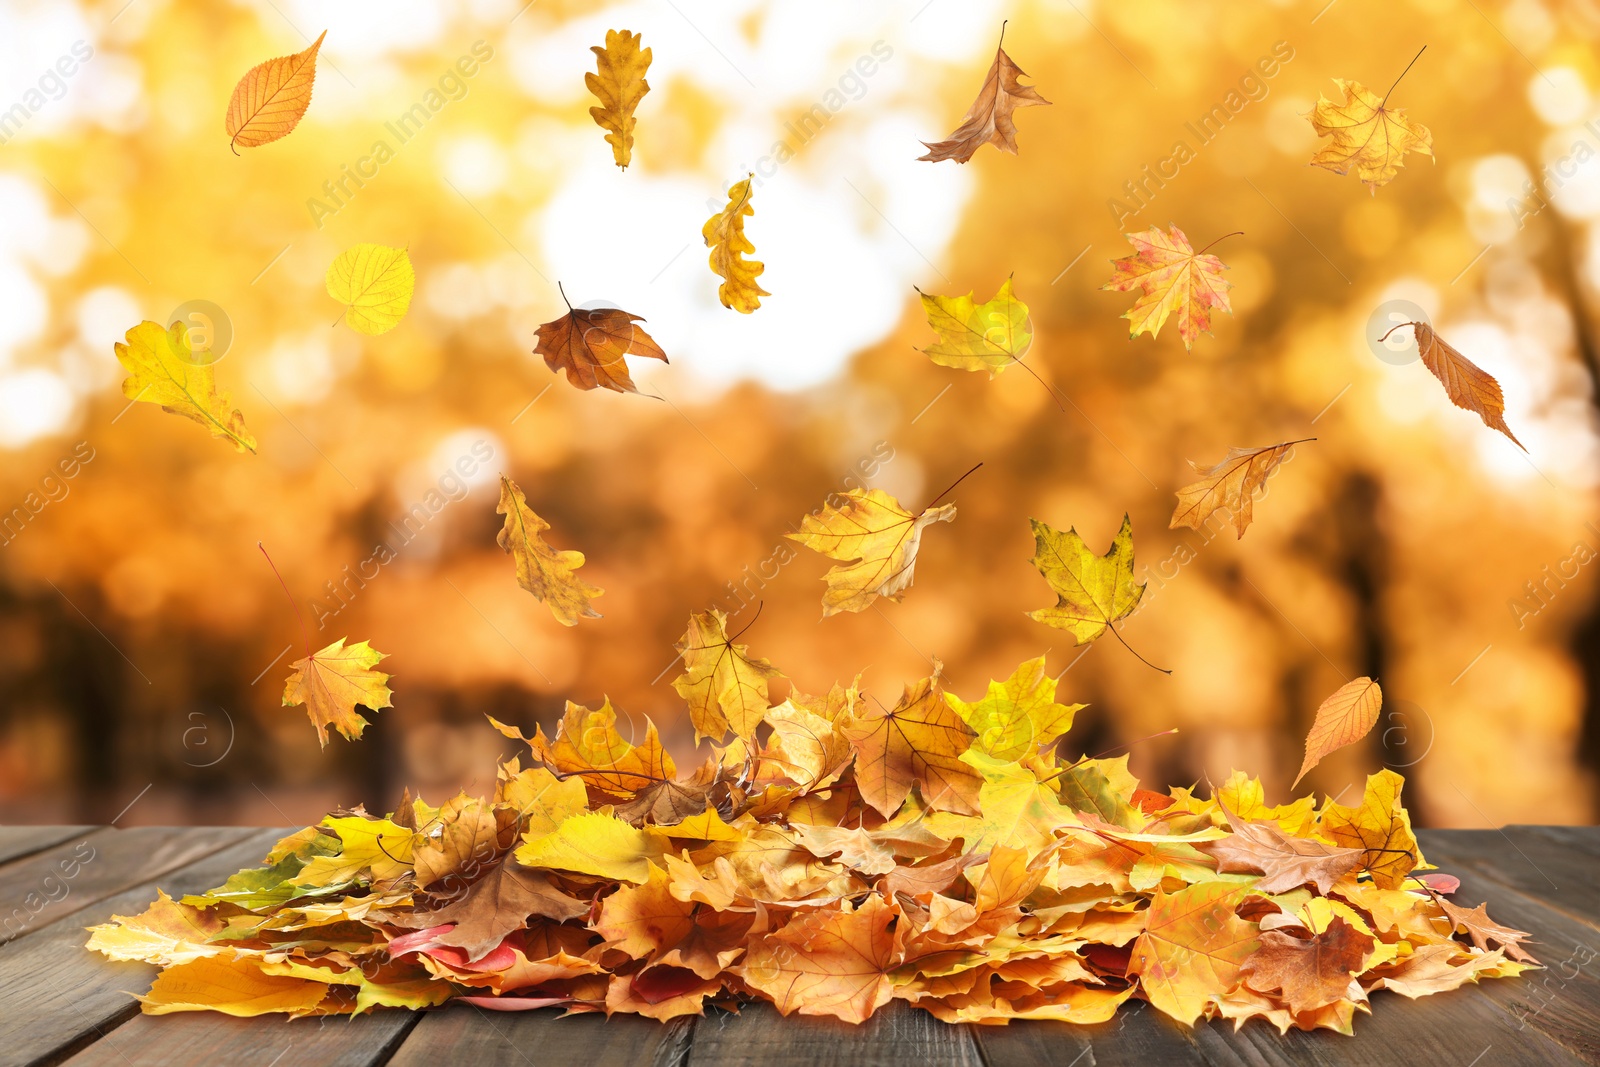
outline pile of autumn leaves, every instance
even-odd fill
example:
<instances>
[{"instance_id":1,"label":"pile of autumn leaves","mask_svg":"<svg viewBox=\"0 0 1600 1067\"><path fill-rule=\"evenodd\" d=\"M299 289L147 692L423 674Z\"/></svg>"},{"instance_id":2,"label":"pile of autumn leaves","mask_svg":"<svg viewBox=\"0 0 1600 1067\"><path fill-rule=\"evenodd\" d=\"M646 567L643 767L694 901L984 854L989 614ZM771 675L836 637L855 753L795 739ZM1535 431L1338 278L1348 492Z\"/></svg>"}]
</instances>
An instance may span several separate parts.
<instances>
[{"instance_id":1,"label":"pile of autumn leaves","mask_svg":"<svg viewBox=\"0 0 1600 1067\"><path fill-rule=\"evenodd\" d=\"M458 998L486 1008L632 1012L663 1020L761 998L789 1012L860 1022L896 998L951 1022L1001 1023L1014 1018L1100 1023L1136 995L1185 1024L1206 1016L1346 1032L1378 988L1416 997L1531 966L1522 935L1443 898L1455 880L1426 871L1393 771L1371 775L1359 803L1267 805L1260 782L1237 773L1205 800L1180 787L1165 795L1140 788L1123 758L1065 760L1056 753L1080 706L1060 703L1041 656L969 702L943 690L938 673L909 685L893 709L868 700L853 686L765 703L775 669L725 638L719 612L695 617L711 644L676 683L692 706L714 710L733 738L683 778L648 722L639 744L624 738L609 703L593 710L571 703L553 737L493 724L528 745L532 763L504 762L491 798L457 797L438 809L410 796L387 818L345 811L281 840L264 862L215 888L94 927L89 946L115 958L162 966L143 1010L344 1015L386 1005L420 1009Z\"/></svg>"}]
</instances>

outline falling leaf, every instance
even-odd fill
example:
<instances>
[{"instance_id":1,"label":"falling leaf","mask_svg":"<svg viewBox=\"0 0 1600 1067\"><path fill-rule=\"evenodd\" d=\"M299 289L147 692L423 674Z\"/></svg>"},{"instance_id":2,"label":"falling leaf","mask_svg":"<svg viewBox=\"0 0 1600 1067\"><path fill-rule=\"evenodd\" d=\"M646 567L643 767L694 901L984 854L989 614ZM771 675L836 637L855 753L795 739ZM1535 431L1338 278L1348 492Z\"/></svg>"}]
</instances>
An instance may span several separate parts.
<instances>
[{"instance_id":1,"label":"falling leaf","mask_svg":"<svg viewBox=\"0 0 1600 1067\"><path fill-rule=\"evenodd\" d=\"M1421 322L1402 323L1412 327L1423 365L1443 384L1448 397L1454 405L1478 415L1486 426L1501 432L1526 451L1504 421L1504 397L1498 381L1469 360L1455 348L1442 340L1429 324Z\"/></svg>"},{"instance_id":2,"label":"falling leaf","mask_svg":"<svg viewBox=\"0 0 1600 1067\"><path fill-rule=\"evenodd\" d=\"M301 52L268 60L250 69L235 86L229 104L225 126L230 138L230 148L238 155L237 146L253 147L272 142L285 136L297 126L310 104L315 77L316 59L322 42L326 35L325 30L310 47Z\"/></svg>"},{"instance_id":3,"label":"falling leaf","mask_svg":"<svg viewBox=\"0 0 1600 1067\"><path fill-rule=\"evenodd\" d=\"M973 733L944 699L936 667L934 675L907 686L899 702L890 710L869 711L851 716L842 729L857 753L856 781L864 801L886 817L892 816L905 801L913 783L918 784L924 801L933 808L968 813L976 812L981 778L959 758L972 744Z\"/></svg>"},{"instance_id":4,"label":"falling leaf","mask_svg":"<svg viewBox=\"0 0 1600 1067\"><path fill-rule=\"evenodd\" d=\"M1326 896L1340 878L1359 869L1363 863L1363 852L1358 849L1337 847L1306 837L1286 833L1274 823L1245 820L1223 808L1233 833L1221 839L1197 844L1197 848L1218 860L1218 870L1225 872L1256 872L1264 875L1255 888L1262 893L1286 893L1306 885L1313 885Z\"/></svg>"},{"instance_id":5,"label":"falling leaf","mask_svg":"<svg viewBox=\"0 0 1600 1067\"><path fill-rule=\"evenodd\" d=\"M597 57L597 73L585 73L585 83L590 93L600 100L602 106L590 108L590 113L596 124L609 131L604 139L612 146L615 163L625 171L631 159L635 123L634 112L643 97L651 89L644 76L653 58L650 48L640 49L640 36L627 30L607 30L604 48L592 45L591 50Z\"/></svg>"},{"instance_id":6,"label":"falling leaf","mask_svg":"<svg viewBox=\"0 0 1600 1067\"><path fill-rule=\"evenodd\" d=\"M1025 356L1032 344L1033 333L1027 305L1015 298L1011 279L1007 278L994 298L983 304L975 304L971 293L958 297L944 297L918 292L930 326L940 335L940 342L921 350L937 364L970 371L987 371L992 378Z\"/></svg>"},{"instance_id":7,"label":"falling leaf","mask_svg":"<svg viewBox=\"0 0 1600 1067\"><path fill-rule=\"evenodd\" d=\"M229 440L239 452L256 452L257 442L245 427L240 411L231 410L228 395L217 392L213 364L194 357L184 322L178 321L165 330L157 322L145 321L126 332L125 343L114 344L115 357L131 374L122 383L123 395L132 400L158 404L169 413L180 415L204 425L213 436Z\"/></svg>"},{"instance_id":8,"label":"falling leaf","mask_svg":"<svg viewBox=\"0 0 1600 1067\"><path fill-rule=\"evenodd\" d=\"M1374 884L1383 889L1399 889L1410 872L1422 863L1422 856L1410 824L1409 813L1398 803L1404 779L1393 771L1385 769L1368 777L1361 804L1351 807L1329 802L1321 814L1321 830L1341 846L1363 851L1363 865L1372 873Z\"/></svg>"},{"instance_id":9,"label":"falling leaf","mask_svg":"<svg viewBox=\"0 0 1600 1067\"><path fill-rule=\"evenodd\" d=\"M1187 351L1202 332L1211 332L1211 310L1216 309L1232 314L1227 290L1233 286L1221 277L1226 267L1216 255L1196 253L1184 233L1173 224L1165 234L1158 228L1126 235L1135 248L1135 255L1114 261L1113 275L1101 290L1124 292L1138 290L1141 294L1133 307L1122 316L1130 321L1130 339L1148 331L1154 339L1174 311L1178 317L1178 331Z\"/></svg>"},{"instance_id":10,"label":"falling leaf","mask_svg":"<svg viewBox=\"0 0 1600 1067\"><path fill-rule=\"evenodd\" d=\"M1432 136L1427 128L1408 119L1404 110L1386 107L1388 94L1381 98L1358 82L1333 79L1344 99L1335 101L1321 95L1309 118L1318 136L1331 138L1329 143L1319 148L1310 162L1340 175L1353 171L1373 192L1396 177L1408 150L1432 156Z\"/></svg>"},{"instance_id":11,"label":"falling leaf","mask_svg":"<svg viewBox=\"0 0 1600 1067\"><path fill-rule=\"evenodd\" d=\"M375 650L365 641L347 647L343 637L310 656L293 662L282 700L284 706L305 705L323 747L327 742L327 726L334 726L346 739L359 739L368 721L354 709L359 705L374 711L390 707L389 675L374 669L386 655Z\"/></svg>"},{"instance_id":12,"label":"falling leaf","mask_svg":"<svg viewBox=\"0 0 1600 1067\"><path fill-rule=\"evenodd\" d=\"M574 626L580 618L600 618L600 614L591 606L591 600L603 593L575 573L585 562L585 554L576 550L554 550L540 535L551 527L528 506L524 493L510 478L501 475L501 495L495 512L506 517L496 542L514 558L518 584L548 606L556 619L565 626Z\"/></svg>"},{"instance_id":13,"label":"falling leaf","mask_svg":"<svg viewBox=\"0 0 1600 1067\"><path fill-rule=\"evenodd\" d=\"M756 250L745 234L744 217L753 215L751 175L728 190L728 204L722 211L708 219L701 231L706 244L712 250L709 259L711 269L724 280L718 291L722 305L748 315L760 306L760 297L770 295L757 284L756 279L764 270L764 263L744 257Z\"/></svg>"},{"instance_id":14,"label":"falling leaf","mask_svg":"<svg viewBox=\"0 0 1600 1067\"><path fill-rule=\"evenodd\" d=\"M897 500L880 489L854 489L834 496L817 512L807 513L798 532L784 535L846 565L831 567L824 577L827 587L823 597L823 618L845 611L865 611L880 596L899 601L911 584L923 529L934 522L951 522L955 516L954 503L929 508L917 516L903 508ZM842 506L832 503L842 497Z\"/></svg>"},{"instance_id":15,"label":"falling leaf","mask_svg":"<svg viewBox=\"0 0 1600 1067\"><path fill-rule=\"evenodd\" d=\"M1074 528L1064 533L1034 519L1030 519L1037 547L1032 562L1058 597L1057 605L1028 613L1034 620L1070 633L1080 645L1094 641L1108 631L1118 635L1113 624L1129 616L1139 604L1147 585L1133 581L1134 559L1130 517L1126 515L1120 529L1105 555L1095 555Z\"/></svg>"},{"instance_id":16,"label":"falling leaf","mask_svg":"<svg viewBox=\"0 0 1600 1067\"><path fill-rule=\"evenodd\" d=\"M344 320L353 329L366 335L380 335L393 329L405 316L415 288L415 273L406 250L374 244L357 244L339 254L328 269L325 280L327 291L332 298L346 306Z\"/></svg>"},{"instance_id":17,"label":"falling leaf","mask_svg":"<svg viewBox=\"0 0 1600 1067\"><path fill-rule=\"evenodd\" d=\"M661 744L655 725L647 719L644 742L636 745L621 736L617 728L617 716L607 697L599 709L590 709L569 700L553 742L539 728L530 743L534 755L560 774L580 776L587 786L599 791L628 796L657 784L674 780L677 768ZM513 738L528 740L512 728L496 723L501 732Z\"/></svg>"},{"instance_id":18,"label":"falling leaf","mask_svg":"<svg viewBox=\"0 0 1600 1067\"><path fill-rule=\"evenodd\" d=\"M1314 721L1306 741L1306 752L1302 766L1292 786L1332 751L1356 742L1365 737L1377 722L1383 701L1381 687L1372 679L1364 676L1346 683L1324 700L1317 710Z\"/></svg>"},{"instance_id":19,"label":"falling leaf","mask_svg":"<svg viewBox=\"0 0 1600 1067\"><path fill-rule=\"evenodd\" d=\"M952 159L964 164L986 143L1012 154L1017 154L1015 112L1018 107L1050 104L1033 87L1023 85L1019 79L1028 76L1011 59L1002 47L997 47L995 58L977 97L957 128L946 140L933 143L923 142L930 151L918 160L933 161ZM1003 45L1004 25L1000 39Z\"/></svg>"},{"instance_id":20,"label":"falling leaf","mask_svg":"<svg viewBox=\"0 0 1600 1067\"><path fill-rule=\"evenodd\" d=\"M582 391L600 387L621 392L638 392L625 361L626 356L646 357L668 362L666 354L646 332L634 323L645 321L641 317L615 308L574 309L568 304L568 314L540 326L536 332L538 339L534 353L543 355L549 369L556 372L565 369L569 383Z\"/></svg>"},{"instance_id":21,"label":"falling leaf","mask_svg":"<svg viewBox=\"0 0 1600 1067\"><path fill-rule=\"evenodd\" d=\"M1070 730L1075 713L1085 706L1081 704L1066 705L1055 703L1056 680L1046 673L1044 656L1021 663L1006 682L991 681L983 699L969 703L947 693L947 698L952 708L975 734L974 746L995 758L1016 760L1045 749Z\"/></svg>"},{"instance_id":22,"label":"falling leaf","mask_svg":"<svg viewBox=\"0 0 1600 1067\"><path fill-rule=\"evenodd\" d=\"M1253 519L1253 501L1265 493L1267 480L1291 457L1294 445L1306 442L1294 441L1253 449L1233 447L1220 463L1206 468L1191 460L1191 465L1202 479L1177 490L1178 505L1169 523L1170 530L1185 526L1202 532L1211 516L1220 510L1234 522L1240 539Z\"/></svg>"},{"instance_id":23,"label":"falling leaf","mask_svg":"<svg viewBox=\"0 0 1600 1067\"><path fill-rule=\"evenodd\" d=\"M1255 925L1237 918L1236 909L1249 886L1219 881L1196 884L1170 894L1159 890L1151 903L1145 929L1134 945L1127 972L1138 977L1153 1006L1190 1026L1223 993L1238 981L1243 963L1260 947Z\"/></svg>"},{"instance_id":24,"label":"falling leaf","mask_svg":"<svg viewBox=\"0 0 1600 1067\"><path fill-rule=\"evenodd\" d=\"M1298 1015L1335 1003L1348 995L1353 976L1364 970L1364 961L1374 944L1373 938L1358 931L1341 917L1335 917L1326 929L1308 938L1296 937L1282 930L1263 931L1260 935L1260 950L1242 964L1241 973L1246 984L1261 992L1280 992L1291 1014Z\"/></svg>"},{"instance_id":25,"label":"falling leaf","mask_svg":"<svg viewBox=\"0 0 1600 1067\"><path fill-rule=\"evenodd\" d=\"M726 631L727 614L714 608L707 612L691 615L687 631L677 646L686 671L673 681L673 687L688 703L697 743L704 736L720 742L730 728L740 738L752 740L768 709L770 681L783 677L768 661L750 656L746 645L733 645Z\"/></svg>"}]
</instances>

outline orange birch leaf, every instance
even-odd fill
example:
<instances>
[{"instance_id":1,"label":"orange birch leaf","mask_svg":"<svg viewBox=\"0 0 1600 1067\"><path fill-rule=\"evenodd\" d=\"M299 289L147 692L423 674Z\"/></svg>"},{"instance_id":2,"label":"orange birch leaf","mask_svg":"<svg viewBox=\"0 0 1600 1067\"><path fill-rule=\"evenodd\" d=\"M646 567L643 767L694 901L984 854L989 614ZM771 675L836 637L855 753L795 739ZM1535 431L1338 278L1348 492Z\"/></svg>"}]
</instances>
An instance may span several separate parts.
<instances>
[{"instance_id":1,"label":"orange birch leaf","mask_svg":"<svg viewBox=\"0 0 1600 1067\"><path fill-rule=\"evenodd\" d=\"M1358 741L1367 735L1377 722L1382 704L1382 692L1377 682L1364 676L1346 683L1324 700L1317 710L1313 724L1307 738L1304 762L1291 788L1326 756L1333 751Z\"/></svg>"},{"instance_id":2,"label":"orange birch leaf","mask_svg":"<svg viewBox=\"0 0 1600 1067\"><path fill-rule=\"evenodd\" d=\"M268 60L250 69L235 86L229 104L225 125L235 156L238 146L254 147L280 139L293 131L305 113L311 100L318 52L326 34L325 30L310 47L301 52Z\"/></svg>"}]
</instances>

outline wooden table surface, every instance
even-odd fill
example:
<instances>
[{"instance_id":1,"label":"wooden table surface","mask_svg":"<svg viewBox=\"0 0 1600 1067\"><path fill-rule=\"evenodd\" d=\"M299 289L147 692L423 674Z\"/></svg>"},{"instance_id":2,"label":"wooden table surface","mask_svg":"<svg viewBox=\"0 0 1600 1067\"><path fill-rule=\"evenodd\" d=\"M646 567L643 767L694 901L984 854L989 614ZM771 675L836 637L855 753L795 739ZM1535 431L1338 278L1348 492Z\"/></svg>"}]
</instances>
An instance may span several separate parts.
<instances>
[{"instance_id":1,"label":"wooden table surface","mask_svg":"<svg viewBox=\"0 0 1600 1067\"><path fill-rule=\"evenodd\" d=\"M1462 881L1455 902L1472 905L1488 899L1494 919L1531 932L1545 969L1411 1002L1389 991L1373 994L1371 1016L1358 1015L1354 1039L1326 1032L1279 1034L1258 1022L1235 1034L1230 1024L1215 1023L1187 1031L1135 1001L1102 1027L1017 1022L1005 1027L949 1026L897 1003L860 1027L796 1016L784 1020L768 1005L663 1024L633 1016L560 1018L558 1010L498 1014L459 1004L428 1012L385 1010L354 1018L240 1020L214 1013L143 1016L129 993L146 991L156 969L142 964L114 963L86 950L84 927L145 908L159 886L174 895L211 888L238 869L255 864L285 831L241 828L107 828L0 827L0 1065L250 1065L282 1067L304 1064L371 1065L502 1064L526 1067L749 1064L761 1067L834 1064L1110 1067L1145 1064L1262 1067L1287 1064L1487 1067L1600 1064L1600 828L1512 827L1501 830L1425 831L1420 835L1427 858ZM68 881L56 874L61 859L87 856Z\"/></svg>"}]
</instances>

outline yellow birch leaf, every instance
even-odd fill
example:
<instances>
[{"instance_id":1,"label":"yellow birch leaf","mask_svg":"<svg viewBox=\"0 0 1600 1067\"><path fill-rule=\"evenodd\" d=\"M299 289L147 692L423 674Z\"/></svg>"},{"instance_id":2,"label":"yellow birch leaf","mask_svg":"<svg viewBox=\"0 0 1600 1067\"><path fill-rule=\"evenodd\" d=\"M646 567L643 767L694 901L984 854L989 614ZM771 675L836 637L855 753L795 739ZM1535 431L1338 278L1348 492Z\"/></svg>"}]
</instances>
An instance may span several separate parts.
<instances>
[{"instance_id":1,"label":"yellow birch leaf","mask_svg":"<svg viewBox=\"0 0 1600 1067\"><path fill-rule=\"evenodd\" d=\"M312 96L317 56L326 34L325 30L310 47L298 53L268 60L250 69L235 86L229 104L225 125L230 138L230 149L238 156L237 146L254 147L283 138L296 127L308 108Z\"/></svg>"},{"instance_id":2,"label":"yellow birch leaf","mask_svg":"<svg viewBox=\"0 0 1600 1067\"><path fill-rule=\"evenodd\" d=\"M592 45L591 50L597 57L597 73L585 73L585 83L589 91L600 100L602 106L590 108L590 113L596 124L609 131L604 139L612 146L615 164L625 170L631 160L635 122L634 111L650 87L644 76L652 60L650 48L640 49L640 36L627 30L607 30L604 48Z\"/></svg>"},{"instance_id":3,"label":"yellow birch leaf","mask_svg":"<svg viewBox=\"0 0 1600 1067\"><path fill-rule=\"evenodd\" d=\"M702 232L706 245L712 250L709 259L711 269L725 280L719 288L719 298L724 306L748 314L759 308L761 296L771 295L759 287L756 279L764 270L764 263L743 257L756 251L744 231L744 216L753 215L751 181L753 174L730 188L728 205L705 223Z\"/></svg>"},{"instance_id":4,"label":"yellow birch leaf","mask_svg":"<svg viewBox=\"0 0 1600 1067\"><path fill-rule=\"evenodd\" d=\"M940 336L939 342L921 350L939 365L971 371L987 370L992 378L1014 363L1020 362L1031 346L1033 335L1028 306L1015 297L1011 279L1007 278L994 298L982 304L975 304L972 293L957 298L925 294L918 290L929 324Z\"/></svg>"},{"instance_id":5,"label":"yellow birch leaf","mask_svg":"<svg viewBox=\"0 0 1600 1067\"><path fill-rule=\"evenodd\" d=\"M415 273L406 250L368 243L353 246L338 255L328 269L325 280L327 291L332 298L346 306L344 320L353 329L366 335L380 335L394 328L405 316L415 288Z\"/></svg>"},{"instance_id":6,"label":"yellow birch leaf","mask_svg":"<svg viewBox=\"0 0 1600 1067\"><path fill-rule=\"evenodd\" d=\"M564 625L573 627L580 618L601 618L589 601L603 593L575 573L585 562L585 554L576 550L554 550L540 535L551 526L528 506L524 493L510 478L501 476L502 493L495 512L506 517L496 542L514 557L518 584L548 606L556 619Z\"/></svg>"},{"instance_id":7,"label":"yellow birch leaf","mask_svg":"<svg viewBox=\"0 0 1600 1067\"><path fill-rule=\"evenodd\" d=\"M327 726L334 726L346 739L359 739L368 721L354 709L359 705L375 711L390 707L389 675L374 668L386 655L375 650L365 641L347 646L343 637L310 656L293 662L282 700L284 706L304 705L317 730L322 747L327 745Z\"/></svg>"},{"instance_id":8,"label":"yellow birch leaf","mask_svg":"<svg viewBox=\"0 0 1600 1067\"><path fill-rule=\"evenodd\" d=\"M229 397L216 389L213 365L194 356L183 321L174 322L168 330L147 319L126 332L125 342L114 345L117 360L131 373L122 384L123 395L132 400L158 404L169 413L183 416L204 425L213 436L229 440L239 452L256 452L257 442L246 428L240 411L230 408Z\"/></svg>"}]
</instances>

